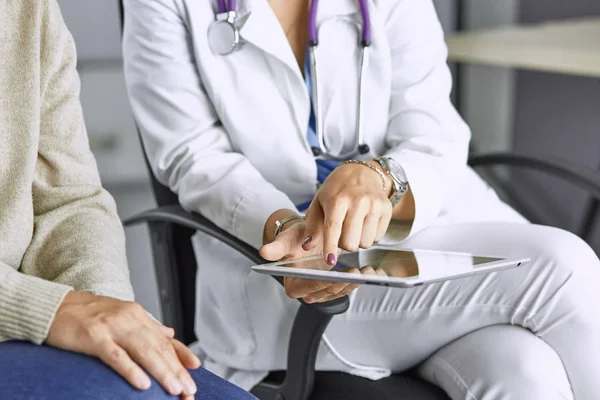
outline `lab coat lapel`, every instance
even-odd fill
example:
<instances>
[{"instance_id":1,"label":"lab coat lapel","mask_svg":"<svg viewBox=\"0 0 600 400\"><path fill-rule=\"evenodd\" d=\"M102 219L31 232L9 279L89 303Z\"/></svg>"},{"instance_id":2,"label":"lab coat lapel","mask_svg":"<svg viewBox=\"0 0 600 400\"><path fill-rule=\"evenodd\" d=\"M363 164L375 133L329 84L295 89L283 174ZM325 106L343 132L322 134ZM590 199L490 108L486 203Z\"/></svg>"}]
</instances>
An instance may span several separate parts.
<instances>
[{"instance_id":1,"label":"lab coat lapel","mask_svg":"<svg viewBox=\"0 0 600 400\"><path fill-rule=\"evenodd\" d=\"M240 10L242 14L250 13L241 31L241 35L244 40L258 47L272 56L277 58L301 76L295 57L278 21L276 16L270 7L267 0L247 0L240 1L241 5ZM358 10L357 6L354 0L323 0L319 2L317 18L317 27L324 20L328 19L335 15L345 15L350 14Z\"/></svg>"},{"instance_id":2,"label":"lab coat lapel","mask_svg":"<svg viewBox=\"0 0 600 400\"><path fill-rule=\"evenodd\" d=\"M278 20L266 0L247 0L241 2L243 9L240 11L250 13L245 24L240 32L242 39L254 45L282 62L296 74L300 76L300 72L295 57Z\"/></svg>"},{"instance_id":3,"label":"lab coat lapel","mask_svg":"<svg viewBox=\"0 0 600 400\"><path fill-rule=\"evenodd\" d=\"M238 2L244 7L240 11L250 13L246 22L240 33L242 39L267 54L266 60L271 69L272 78L275 82L282 96L283 100L288 102L297 128L297 133L305 144L306 152L311 151L305 138L309 115L309 98L302 74L290 45L276 16L266 0L247 0Z\"/></svg>"}]
</instances>

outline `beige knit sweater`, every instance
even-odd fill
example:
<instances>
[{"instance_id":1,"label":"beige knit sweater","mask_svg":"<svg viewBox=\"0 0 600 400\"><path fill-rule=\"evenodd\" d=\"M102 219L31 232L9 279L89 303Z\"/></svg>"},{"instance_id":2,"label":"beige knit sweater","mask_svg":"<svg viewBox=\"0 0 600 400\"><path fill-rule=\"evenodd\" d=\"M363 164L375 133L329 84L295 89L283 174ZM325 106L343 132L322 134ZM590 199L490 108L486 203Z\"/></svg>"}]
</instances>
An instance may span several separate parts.
<instances>
[{"instance_id":1,"label":"beige knit sweater","mask_svg":"<svg viewBox=\"0 0 600 400\"><path fill-rule=\"evenodd\" d=\"M0 0L0 340L21 339L37 343L44 342L56 311L66 293L72 289L124 299L133 299L125 257L124 236L113 200L101 187L95 161L89 149L79 98L80 83L76 71L76 55L73 41L64 23L56 0Z\"/></svg>"}]
</instances>

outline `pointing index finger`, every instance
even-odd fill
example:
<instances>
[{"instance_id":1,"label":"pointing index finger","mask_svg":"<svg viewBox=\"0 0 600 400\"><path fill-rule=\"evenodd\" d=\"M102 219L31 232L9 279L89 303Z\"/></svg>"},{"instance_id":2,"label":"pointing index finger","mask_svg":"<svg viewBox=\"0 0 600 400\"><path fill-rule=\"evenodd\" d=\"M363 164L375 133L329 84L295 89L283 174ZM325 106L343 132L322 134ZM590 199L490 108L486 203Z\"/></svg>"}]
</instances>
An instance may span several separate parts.
<instances>
[{"instance_id":1,"label":"pointing index finger","mask_svg":"<svg viewBox=\"0 0 600 400\"><path fill-rule=\"evenodd\" d=\"M323 237L323 252L326 262L330 265L335 265L337 261L338 245L342 232L344 220L347 213L347 207L339 205L335 205L332 207L325 210Z\"/></svg>"}]
</instances>

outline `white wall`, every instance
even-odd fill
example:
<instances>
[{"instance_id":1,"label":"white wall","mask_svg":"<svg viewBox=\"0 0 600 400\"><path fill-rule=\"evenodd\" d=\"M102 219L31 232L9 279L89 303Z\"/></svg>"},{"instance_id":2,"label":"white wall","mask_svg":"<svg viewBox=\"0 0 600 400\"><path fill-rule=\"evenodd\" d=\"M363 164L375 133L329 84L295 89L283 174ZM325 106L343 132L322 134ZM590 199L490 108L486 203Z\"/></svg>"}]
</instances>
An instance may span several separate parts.
<instances>
[{"instance_id":1,"label":"white wall","mask_svg":"<svg viewBox=\"0 0 600 400\"><path fill-rule=\"evenodd\" d=\"M510 69L496 67L476 66L465 65L462 70L461 79L462 88L461 102L460 106L463 116L473 131L473 142L475 150L488 151L496 151L509 150L512 146L512 141L514 124L516 85L516 72ZM519 0L465 0L465 29L480 29L512 24L518 20Z\"/></svg>"},{"instance_id":2,"label":"white wall","mask_svg":"<svg viewBox=\"0 0 600 400\"><path fill-rule=\"evenodd\" d=\"M120 31L118 15L118 0L58 0L63 16L74 36L78 46L78 54L80 60L108 60L121 58L120 39Z\"/></svg>"},{"instance_id":3,"label":"white wall","mask_svg":"<svg viewBox=\"0 0 600 400\"><path fill-rule=\"evenodd\" d=\"M488 151L508 150L512 145L512 141L515 109L516 73L509 69L478 66L462 65L460 78L461 102L459 106L461 113L473 131L473 143L475 150ZM463 29L480 29L512 24L518 20L519 0L463 0ZM446 34L451 34L455 31L458 11L458 0L434 0L438 14Z\"/></svg>"}]
</instances>

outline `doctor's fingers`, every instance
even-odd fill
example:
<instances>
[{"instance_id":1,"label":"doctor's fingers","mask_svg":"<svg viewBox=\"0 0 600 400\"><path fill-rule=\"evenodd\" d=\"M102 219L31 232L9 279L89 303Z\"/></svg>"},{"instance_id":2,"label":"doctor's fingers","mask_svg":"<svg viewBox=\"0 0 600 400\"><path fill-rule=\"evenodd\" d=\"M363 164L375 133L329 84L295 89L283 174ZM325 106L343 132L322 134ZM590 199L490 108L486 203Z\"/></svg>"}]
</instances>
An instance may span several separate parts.
<instances>
[{"instance_id":1,"label":"doctor's fingers","mask_svg":"<svg viewBox=\"0 0 600 400\"><path fill-rule=\"evenodd\" d=\"M344 223L348 212L348 208L344 202L334 203L329 207L325 207L324 212L323 243L323 253L326 263L332 266L337 263L338 246L342 237L344 227Z\"/></svg>"},{"instance_id":2,"label":"doctor's fingers","mask_svg":"<svg viewBox=\"0 0 600 400\"><path fill-rule=\"evenodd\" d=\"M386 272L380 268L374 268L371 266L366 266L358 270L357 268L353 268L347 272L353 271L351 273L358 273L362 275L375 275L384 277L387 276ZM331 301L336 299L350 294L360 286L359 284L348 284L343 290L338 293L334 295L322 298L318 301L322 302L326 302Z\"/></svg>"},{"instance_id":3,"label":"doctor's fingers","mask_svg":"<svg viewBox=\"0 0 600 400\"><path fill-rule=\"evenodd\" d=\"M378 213L369 212L364 219L362 229L362 234L360 240L360 248L367 249L371 247L376 240L377 235L381 219L381 215Z\"/></svg>"},{"instance_id":4,"label":"doctor's fingers","mask_svg":"<svg viewBox=\"0 0 600 400\"><path fill-rule=\"evenodd\" d=\"M378 222L377 227L376 233L374 241L376 243L380 241L383 237L387 231L392 220L393 208L390 201L388 206L384 208L383 212Z\"/></svg>"},{"instance_id":5,"label":"doctor's fingers","mask_svg":"<svg viewBox=\"0 0 600 400\"><path fill-rule=\"evenodd\" d=\"M361 285L358 284L348 284L343 290L338 293L334 295L329 296L320 298L319 301L323 303L326 302L330 301L349 295Z\"/></svg>"},{"instance_id":6,"label":"doctor's fingers","mask_svg":"<svg viewBox=\"0 0 600 400\"><path fill-rule=\"evenodd\" d=\"M350 208L346 214L342 227L342 230L338 245L342 249L351 252L357 251L362 241L364 224L369 211L368 205L362 205L360 201L355 207Z\"/></svg>"},{"instance_id":7,"label":"doctor's fingers","mask_svg":"<svg viewBox=\"0 0 600 400\"><path fill-rule=\"evenodd\" d=\"M342 297L352 292L358 285L348 283L344 282L330 282L330 285L327 287L304 297L303 296L303 300L308 303L323 302L333 300L337 298ZM360 274L360 270L358 268L355 267L344 270L343 272L354 274Z\"/></svg>"},{"instance_id":8,"label":"doctor's fingers","mask_svg":"<svg viewBox=\"0 0 600 400\"><path fill-rule=\"evenodd\" d=\"M277 261L289 256L298 255L305 231L304 224L299 222L280 233L274 241L261 247L259 253L265 260L272 261Z\"/></svg>"},{"instance_id":9,"label":"doctor's fingers","mask_svg":"<svg viewBox=\"0 0 600 400\"><path fill-rule=\"evenodd\" d=\"M305 237L303 239L302 247L305 251L309 251L315 249L322 239L324 216L323 210L317 197L311 204L305 215L306 221Z\"/></svg>"},{"instance_id":10,"label":"doctor's fingers","mask_svg":"<svg viewBox=\"0 0 600 400\"><path fill-rule=\"evenodd\" d=\"M287 296L293 299L303 299L307 296L320 291L327 288L333 284L334 282L325 281L309 279L296 278L290 277L285 277L284 280L284 285L285 291Z\"/></svg>"}]
</instances>

